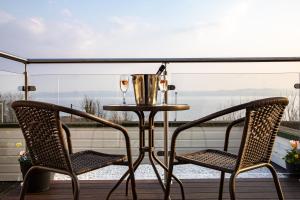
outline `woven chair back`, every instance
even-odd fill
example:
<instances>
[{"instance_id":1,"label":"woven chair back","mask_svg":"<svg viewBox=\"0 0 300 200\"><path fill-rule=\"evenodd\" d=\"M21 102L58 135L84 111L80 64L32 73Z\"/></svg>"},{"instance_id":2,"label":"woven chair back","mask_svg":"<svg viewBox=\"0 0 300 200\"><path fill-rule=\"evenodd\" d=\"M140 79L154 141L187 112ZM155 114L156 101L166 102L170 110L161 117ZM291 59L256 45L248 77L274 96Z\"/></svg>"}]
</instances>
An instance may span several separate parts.
<instances>
[{"instance_id":1,"label":"woven chair back","mask_svg":"<svg viewBox=\"0 0 300 200\"><path fill-rule=\"evenodd\" d=\"M240 152L240 157L238 161L239 169L250 167L257 164L270 162L270 158L275 139L285 108L289 101L285 98L272 98L274 99L259 100L255 101L246 108L246 119L244 131Z\"/></svg>"},{"instance_id":2,"label":"woven chair back","mask_svg":"<svg viewBox=\"0 0 300 200\"><path fill-rule=\"evenodd\" d=\"M20 102L15 102L11 105L15 111L18 120L24 136L31 160L33 165L36 165L53 168L62 170L71 171L70 162L64 142L62 131L59 118L59 112L52 107L47 104L40 103L36 102L29 102L24 101Z\"/></svg>"}]
</instances>

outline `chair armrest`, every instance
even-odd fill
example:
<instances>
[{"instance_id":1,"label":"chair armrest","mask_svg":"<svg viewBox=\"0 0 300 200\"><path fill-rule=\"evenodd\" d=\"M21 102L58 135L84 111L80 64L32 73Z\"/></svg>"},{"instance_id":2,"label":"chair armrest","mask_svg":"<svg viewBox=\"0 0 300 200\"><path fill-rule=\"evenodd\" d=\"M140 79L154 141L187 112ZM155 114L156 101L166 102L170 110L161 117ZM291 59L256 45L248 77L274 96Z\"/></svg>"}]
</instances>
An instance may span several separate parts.
<instances>
[{"instance_id":1,"label":"chair armrest","mask_svg":"<svg viewBox=\"0 0 300 200\"><path fill-rule=\"evenodd\" d=\"M91 114L77 110L66 107L56 105L56 109L60 111L61 112L63 112L75 115L91 120L107 126L118 130L122 132L124 136L129 138L126 129L122 126L109 121Z\"/></svg>"},{"instance_id":2,"label":"chair armrest","mask_svg":"<svg viewBox=\"0 0 300 200\"><path fill-rule=\"evenodd\" d=\"M48 103L44 102L32 101L17 101L12 104L13 108L20 106L24 106L26 107L32 105L37 108L40 108L55 112L55 116L59 116L59 113L62 112L79 116L99 123L118 130L124 135L126 143L126 147L128 159L129 164L130 162L131 169L132 167L131 149L129 137L127 130L122 126L101 118L88 113L77 110L70 108L58 105ZM70 138L70 134L68 129L66 126L62 125L63 128L67 135L69 134L69 138ZM69 144L71 144L71 140L68 141L69 148L70 147L71 147Z\"/></svg>"},{"instance_id":3,"label":"chair armrest","mask_svg":"<svg viewBox=\"0 0 300 200\"><path fill-rule=\"evenodd\" d=\"M125 139L128 159L131 159L131 147L130 142L129 135L126 129L122 126L109 121L91 114L77 110L61 106L56 105L55 108L61 112L63 112L79 116L99 123L115 129L121 131Z\"/></svg>"},{"instance_id":4,"label":"chair armrest","mask_svg":"<svg viewBox=\"0 0 300 200\"><path fill-rule=\"evenodd\" d=\"M242 104L225 109L211 114L201 118L187 123L180 126L176 128L172 136L171 141L171 151L174 150L175 150L176 139L181 132L195 126L211 120L221 116L235 112L241 110L245 109L249 104L250 103L244 103L246 104Z\"/></svg>"},{"instance_id":5,"label":"chair armrest","mask_svg":"<svg viewBox=\"0 0 300 200\"><path fill-rule=\"evenodd\" d=\"M234 126L240 123L245 121L245 117L238 119L231 122L227 127L225 136L224 147L224 151L226 151L227 153L228 148L229 138L230 132L233 126Z\"/></svg>"},{"instance_id":6,"label":"chair armrest","mask_svg":"<svg viewBox=\"0 0 300 200\"><path fill-rule=\"evenodd\" d=\"M131 168L133 167L132 158L131 147L129 135L126 129L122 126L109 121L96 116L91 114L72 109L72 114L80 116L94 121L99 123L115 129L121 131L125 139L127 156L128 164L130 167ZM65 108L68 110L63 111L65 112L65 111L69 110L70 112L69 108ZM62 107L64 108L66 107Z\"/></svg>"},{"instance_id":7,"label":"chair armrest","mask_svg":"<svg viewBox=\"0 0 300 200\"><path fill-rule=\"evenodd\" d=\"M63 123L61 123L62 127L66 134L68 147L69 154L72 154L73 152L71 140L71 136L69 128Z\"/></svg>"}]
</instances>

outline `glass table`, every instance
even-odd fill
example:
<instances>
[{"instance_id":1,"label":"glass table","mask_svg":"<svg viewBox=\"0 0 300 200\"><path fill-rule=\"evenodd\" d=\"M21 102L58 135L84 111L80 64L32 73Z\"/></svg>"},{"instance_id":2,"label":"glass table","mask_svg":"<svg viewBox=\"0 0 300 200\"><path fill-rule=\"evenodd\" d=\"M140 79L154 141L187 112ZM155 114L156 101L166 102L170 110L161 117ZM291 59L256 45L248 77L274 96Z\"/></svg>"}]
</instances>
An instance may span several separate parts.
<instances>
[{"instance_id":1,"label":"glass table","mask_svg":"<svg viewBox=\"0 0 300 200\"><path fill-rule=\"evenodd\" d=\"M167 166L160 161L156 155L155 151L154 136L154 118L157 113L161 111L178 111L187 110L191 107L185 104L178 104L174 105L170 104L152 105L146 105L124 104L118 105L107 105L103 106L103 110L118 111L131 111L137 114L139 121L139 151L138 158L134 161L133 165L134 171L138 168L145 156L145 152L148 152L149 160L153 168L159 182L163 190L165 191L165 185L161 178L155 165L154 161L162 167L165 171L169 171L168 170ZM113 191L117 188L126 177L130 173L127 171L120 179L110 192L109 197ZM183 187L181 182L176 176L172 175L175 180L180 184L181 191L183 195ZM150 112L148 119L148 124L145 120L145 116L144 112ZM148 145L146 145L145 136L145 131L148 130ZM126 194L128 194L128 183L130 178L128 177L126 184ZM168 153L164 153L164 156L168 156ZM164 150L166 151L169 147L165 147Z\"/></svg>"}]
</instances>

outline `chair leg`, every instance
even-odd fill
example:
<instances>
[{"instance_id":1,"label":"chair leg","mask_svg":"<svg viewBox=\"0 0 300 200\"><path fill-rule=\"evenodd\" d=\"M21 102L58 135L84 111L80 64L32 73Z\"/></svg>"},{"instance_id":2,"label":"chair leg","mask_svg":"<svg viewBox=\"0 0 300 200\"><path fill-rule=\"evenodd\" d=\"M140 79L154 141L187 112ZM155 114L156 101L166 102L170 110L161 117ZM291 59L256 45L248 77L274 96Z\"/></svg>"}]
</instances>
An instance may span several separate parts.
<instances>
[{"instance_id":1,"label":"chair leg","mask_svg":"<svg viewBox=\"0 0 300 200\"><path fill-rule=\"evenodd\" d=\"M73 180L71 180L72 186L72 192L74 195L74 191L75 187L74 189L74 184Z\"/></svg>"},{"instance_id":2,"label":"chair leg","mask_svg":"<svg viewBox=\"0 0 300 200\"><path fill-rule=\"evenodd\" d=\"M283 193L281 188L280 184L276 171L273 166L269 164L268 166L267 164L267 168L269 169L272 174L274 183L275 183L277 194L279 199L282 200L284 199Z\"/></svg>"},{"instance_id":3,"label":"chair leg","mask_svg":"<svg viewBox=\"0 0 300 200\"><path fill-rule=\"evenodd\" d=\"M27 181L28 177L25 177L23 181L23 184L21 190L20 196L20 200L24 200L25 194L27 190L28 182L27 184L28 180Z\"/></svg>"},{"instance_id":4,"label":"chair leg","mask_svg":"<svg viewBox=\"0 0 300 200\"><path fill-rule=\"evenodd\" d=\"M22 187L20 195L20 200L24 200L25 196L28 186L28 180L31 175L31 174L34 169L35 168L30 168L27 172L24 178Z\"/></svg>"},{"instance_id":5,"label":"chair leg","mask_svg":"<svg viewBox=\"0 0 300 200\"><path fill-rule=\"evenodd\" d=\"M233 173L230 178L229 186L230 196L231 200L235 200L236 199L235 194L235 180L237 175L238 175L237 173Z\"/></svg>"},{"instance_id":6,"label":"chair leg","mask_svg":"<svg viewBox=\"0 0 300 200\"><path fill-rule=\"evenodd\" d=\"M225 172L222 171L221 174L220 181L219 190L219 194L218 199L221 200L222 200L223 188L224 182Z\"/></svg>"},{"instance_id":7,"label":"chair leg","mask_svg":"<svg viewBox=\"0 0 300 200\"><path fill-rule=\"evenodd\" d=\"M78 179L76 175L72 175L71 177L72 181L73 195L73 199L75 200L79 200L79 198L80 188Z\"/></svg>"}]
</instances>

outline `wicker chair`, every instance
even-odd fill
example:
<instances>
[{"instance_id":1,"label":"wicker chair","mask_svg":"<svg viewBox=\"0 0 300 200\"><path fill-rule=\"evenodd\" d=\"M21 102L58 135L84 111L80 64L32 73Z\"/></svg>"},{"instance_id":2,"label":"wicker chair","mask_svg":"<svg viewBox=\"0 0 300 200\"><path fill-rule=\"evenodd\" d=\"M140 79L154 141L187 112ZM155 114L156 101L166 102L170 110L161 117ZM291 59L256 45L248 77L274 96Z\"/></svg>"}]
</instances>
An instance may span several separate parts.
<instances>
[{"instance_id":1,"label":"wicker chair","mask_svg":"<svg viewBox=\"0 0 300 200\"><path fill-rule=\"evenodd\" d=\"M283 113L285 108L288 103L288 99L281 97L274 97L250 102L232 107L209 115L199 119L185 124L177 128L174 132L171 142L171 150L167 183L165 195L165 199L168 199L170 192L171 177L173 169L173 165L180 163L184 164L189 163L221 171L221 177L219 189L219 199L222 199L224 179L225 173L231 173L229 184L230 198L235 200L235 180L238 174L254 169L262 167L266 167L271 171L279 199L284 199L278 178L275 170L270 162L270 158L274 142ZM181 155L176 155L175 152L176 139L181 132L185 130L221 116L238 111L241 111L245 109L245 117L234 121L228 125L225 136L224 151L209 149ZM239 151L237 155L227 152L228 147L229 135L232 128L234 126L244 121L244 128ZM175 158L179 162L175 163Z\"/></svg>"},{"instance_id":2,"label":"wicker chair","mask_svg":"<svg viewBox=\"0 0 300 200\"><path fill-rule=\"evenodd\" d=\"M33 101L15 101L12 105L22 130L33 166L29 169L24 178L24 183L21 192L20 199L23 200L28 186L28 177L37 169L50 171L65 174L70 176L72 180L73 196L75 200L79 200L79 193L80 187L77 175L110 165L115 164L127 164L129 167L133 200L137 199L131 153L130 143L128 133L123 127L87 113L72 109L52 104ZM124 136L126 143L127 156L121 155L106 154L90 150L73 153L72 148L70 130L60 120L59 113L62 112L72 114L91 120L120 131ZM64 137L64 131L67 137Z\"/></svg>"}]
</instances>

